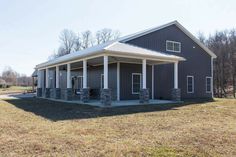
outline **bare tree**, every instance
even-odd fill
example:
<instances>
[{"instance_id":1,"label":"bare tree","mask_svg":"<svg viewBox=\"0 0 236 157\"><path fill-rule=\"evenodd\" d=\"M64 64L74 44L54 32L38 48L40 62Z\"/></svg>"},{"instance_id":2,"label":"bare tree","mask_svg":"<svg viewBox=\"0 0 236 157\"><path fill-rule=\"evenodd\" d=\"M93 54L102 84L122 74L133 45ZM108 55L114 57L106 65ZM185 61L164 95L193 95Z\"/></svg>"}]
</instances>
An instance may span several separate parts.
<instances>
[{"instance_id":1,"label":"bare tree","mask_svg":"<svg viewBox=\"0 0 236 157\"><path fill-rule=\"evenodd\" d=\"M66 29L64 29L61 33L59 37L61 43L61 47L59 49L58 55L60 56L71 53L73 50L74 44L75 46L76 35L73 31Z\"/></svg>"},{"instance_id":2,"label":"bare tree","mask_svg":"<svg viewBox=\"0 0 236 157\"><path fill-rule=\"evenodd\" d=\"M120 32L118 31L113 31L115 30L105 28L96 32L95 37L92 32L88 30L81 33L79 33L76 35L73 31L66 29L64 29L61 33L59 37L60 41L61 44L56 53L55 52L47 58L50 60L73 52L82 50L90 47L94 45L100 44L116 39L120 36Z\"/></svg>"},{"instance_id":3,"label":"bare tree","mask_svg":"<svg viewBox=\"0 0 236 157\"><path fill-rule=\"evenodd\" d=\"M102 38L101 31L97 31L96 34L96 44L99 44L97 45L102 44Z\"/></svg>"},{"instance_id":4,"label":"bare tree","mask_svg":"<svg viewBox=\"0 0 236 157\"><path fill-rule=\"evenodd\" d=\"M32 78L25 75L26 74L22 74L18 76L17 79L17 85L20 86L31 86L32 84Z\"/></svg>"},{"instance_id":5,"label":"bare tree","mask_svg":"<svg viewBox=\"0 0 236 157\"><path fill-rule=\"evenodd\" d=\"M226 97L232 94L235 98L235 67L236 69L235 58L236 60L235 52L236 54L235 47L236 36L234 31L233 30L231 31L225 31L217 32L212 36L211 36L206 40L207 45L217 56L214 63L214 88L215 94L219 97Z\"/></svg>"},{"instance_id":6,"label":"bare tree","mask_svg":"<svg viewBox=\"0 0 236 157\"><path fill-rule=\"evenodd\" d=\"M78 35L75 40L74 49L74 51L78 51L82 49L82 44L83 44L81 40L80 34L78 32Z\"/></svg>"},{"instance_id":7,"label":"bare tree","mask_svg":"<svg viewBox=\"0 0 236 157\"><path fill-rule=\"evenodd\" d=\"M82 48L85 49L90 47L93 46L93 36L91 31L87 30L87 31L81 33L81 36Z\"/></svg>"},{"instance_id":8,"label":"bare tree","mask_svg":"<svg viewBox=\"0 0 236 157\"><path fill-rule=\"evenodd\" d=\"M230 43L229 47L230 51L229 49L230 57L230 69L232 70L230 70L232 77L233 94L234 98L236 98L236 30L234 29L232 29L229 34L229 39Z\"/></svg>"},{"instance_id":9,"label":"bare tree","mask_svg":"<svg viewBox=\"0 0 236 157\"><path fill-rule=\"evenodd\" d=\"M199 31L197 34L198 39L204 44L205 44L206 40L206 38L203 32Z\"/></svg>"},{"instance_id":10,"label":"bare tree","mask_svg":"<svg viewBox=\"0 0 236 157\"><path fill-rule=\"evenodd\" d=\"M7 84L12 85L17 85L17 81L18 73L14 71L11 67L5 67L5 68L2 73L2 79L4 79L5 80Z\"/></svg>"},{"instance_id":11,"label":"bare tree","mask_svg":"<svg viewBox=\"0 0 236 157\"><path fill-rule=\"evenodd\" d=\"M97 44L105 43L112 40L116 39L120 36L120 32L118 31L114 31L111 29L105 28L96 32L96 40Z\"/></svg>"}]
</instances>

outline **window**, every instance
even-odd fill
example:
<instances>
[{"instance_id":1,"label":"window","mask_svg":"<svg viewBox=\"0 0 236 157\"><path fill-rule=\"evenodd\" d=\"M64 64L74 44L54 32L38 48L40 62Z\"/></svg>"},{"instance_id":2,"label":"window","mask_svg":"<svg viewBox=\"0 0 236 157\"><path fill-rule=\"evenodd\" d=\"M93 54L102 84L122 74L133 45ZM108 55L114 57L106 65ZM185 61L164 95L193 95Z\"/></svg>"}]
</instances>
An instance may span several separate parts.
<instances>
[{"instance_id":1,"label":"window","mask_svg":"<svg viewBox=\"0 0 236 157\"><path fill-rule=\"evenodd\" d=\"M83 87L83 76L77 76L78 84L78 89L84 88Z\"/></svg>"},{"instance_id":2,"label":"window","mask_svg":"<svg viewBox=\"0 0 236 157\"><path fill-rule=\"evenodd\" d=\"M194 77L192 76L187 76L187 93L194 93Z\"/></svg>"},{"instance_id":3,"label":"window","mask_svg":"<svg viewBox=\"0 0 236 157\"><path fill-rule=\"evenodd\" d=\"M104 87L104 74L101 74L101 89L105 88Z\"/></svg>"},{"instance_id":4,"label":"window","mask_svg":"<svg viewBox=\"0 0 236 157\"><path fill-rule=\"evenodd\" d=\"M212 81L211 77L206 77L206 93L211 93L211 81Z\"/></svg>"},{"instance_id":5,"label":"window","mask_svg":"<svg viewBox=\"0 0 236 157\"><path fill-rule=\"evenodd\" d=\"M167 40L166 43L166 51L177 52L181 52L181 43L180 42L170 41Z\"/></svg>"},{"instance_id":6,"label":"window","mask_svg":"<svg viewBox=\"0 0 236 157\"><path fill-rule=\"evenodd\" d=\"M141 87L141 73L132 73L132 94L139 94Z\"/></svg>"}]
</instances>

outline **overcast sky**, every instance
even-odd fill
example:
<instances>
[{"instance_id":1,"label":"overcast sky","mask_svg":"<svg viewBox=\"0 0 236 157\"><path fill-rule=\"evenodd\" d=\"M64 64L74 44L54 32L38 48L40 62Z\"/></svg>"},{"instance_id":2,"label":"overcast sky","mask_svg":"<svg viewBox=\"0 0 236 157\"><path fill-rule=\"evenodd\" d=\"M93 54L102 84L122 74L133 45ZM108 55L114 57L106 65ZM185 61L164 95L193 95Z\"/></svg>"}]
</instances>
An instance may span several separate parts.
<instances>
[{"instance_id":1,"label":"overcast sky","mask_svg":"<svg viewBox=\"0 0 236 157\"><path fill-rule=\"evenodd\" d=\"M0 0L0 73L6 66L10 66L15 70L20 73L31 75L36 64L46 61L49 55L58 48L59 44L58 36L61 31L65 28L71 29L77 32L88 30L95 31L102 28L108 28L120 30L123 36L132 33L145 29L167 23L174 20L177 20L192 33L196 35L199 30L206 34L213 33L217 30L222 30L236 27L236 1L234 0L182 0L82 0L7 0Z\"/></svg>"}]
</instances>

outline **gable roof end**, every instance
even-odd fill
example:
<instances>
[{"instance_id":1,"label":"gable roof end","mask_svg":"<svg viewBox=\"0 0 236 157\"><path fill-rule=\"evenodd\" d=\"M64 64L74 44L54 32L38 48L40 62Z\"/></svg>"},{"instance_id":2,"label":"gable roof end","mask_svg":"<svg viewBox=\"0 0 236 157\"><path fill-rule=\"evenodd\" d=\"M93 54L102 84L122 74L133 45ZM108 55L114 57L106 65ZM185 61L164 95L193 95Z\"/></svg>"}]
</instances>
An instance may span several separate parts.
<instances>
[{"instance_id":1,"label":"gable roof end","mask_svg":"<svg viewBox=\"0 0 236 157\"><path fill-rule=\"evenodd\" d=\"M197 44L211 56L211 57L216 58L217 56L208 48L203 44L191 33L185 28L177 21L172 21L174 22L167 23L167 24L156 27L149 29L136 33L135 33L131 35L126 36L120 39L119 41L123 42L127 42L128 41L145 35L167 27L173 25L175 25L182 31Z\"/></svg>"}]
</instances>

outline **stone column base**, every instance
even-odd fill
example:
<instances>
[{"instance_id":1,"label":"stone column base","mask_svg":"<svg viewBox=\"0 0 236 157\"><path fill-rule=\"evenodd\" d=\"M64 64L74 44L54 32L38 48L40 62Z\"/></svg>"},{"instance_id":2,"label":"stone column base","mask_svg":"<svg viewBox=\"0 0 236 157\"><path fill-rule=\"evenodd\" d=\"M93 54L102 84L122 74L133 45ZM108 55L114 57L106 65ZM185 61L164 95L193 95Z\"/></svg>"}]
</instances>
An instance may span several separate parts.
<instances>
[{"instance_id":1,"label":"stone column base","mask_svg":"<svg viewBox=\"0 0 236 157\"><path fill-rule=\"evenodd\" d=\"M86 102L88 102L90 98L90 89L88 88L83 88L79 91L81 92L80 97L81 101Z\"/></svg>"},{"instance_id":2,"label":"stone column base","mask_svg":"<svg viewBox=\"0 0 236 157\"><path fill-rule=\"evenodd\" d=\"M72 100L72 92L73 94L72 88L67 88L65 92L65 100L70 101Z\"/></svg>"},{"instance_id":3,"label":"stone column base","mask_svg":"<svg viewBox=\"0 0 236 157\"><path fill-rule=\"evenodd\" d=\"M60 88L56 88L55 91L55 99L60 99L61 97L61 89Z\"/></svg>"},{"instance_id":4,"label":"stone column base","mask_svg":"<svg viewBox=\"0 0 236 157\"><path fill-rule=\"evenodd\" d=\"M45 91L45 98L50 98L50 88L46 88Z\"/></svg>"},{"instance_id":5,"label":"stone column base","mask_svg":"<svg viewBox=\"0 0 236 157\"><path fill-rule=\"evenodd\" d=\"M111 101L112 103L111 96L111 89L101 89L100 99L102 104L105 106L111 106Z\"/></svg>"},{"instance_id":6,"label":"stone column base","mask_svg":"<svg viewBox=\"0 0 236 157\"><path fill-rule=\"evenodd\" d=\"M139 98L140 98L139 102L142 103L149 103L149 89L141 89L140 92Z\"/></svg>"},{"instance_id":7,"label":"stone column base","mask_svg":"<svg viewBox=\"0 0 236 157\"><path fill-rule=\"evenodd\" d=\"M174 89L176 88L172 89L171 94L172 100L176 101L180 101L181 99L181 89Z\"/></svg>"},{"instance_id":8,"label":"stone column base","mask_svg":"<svg viewBox=\"0 0 236 157\"><path fill-rule=\"evenodd\" d=\"M37 97L42 97L42 88L37 88Z\"/></svg>"}]
</instances>

